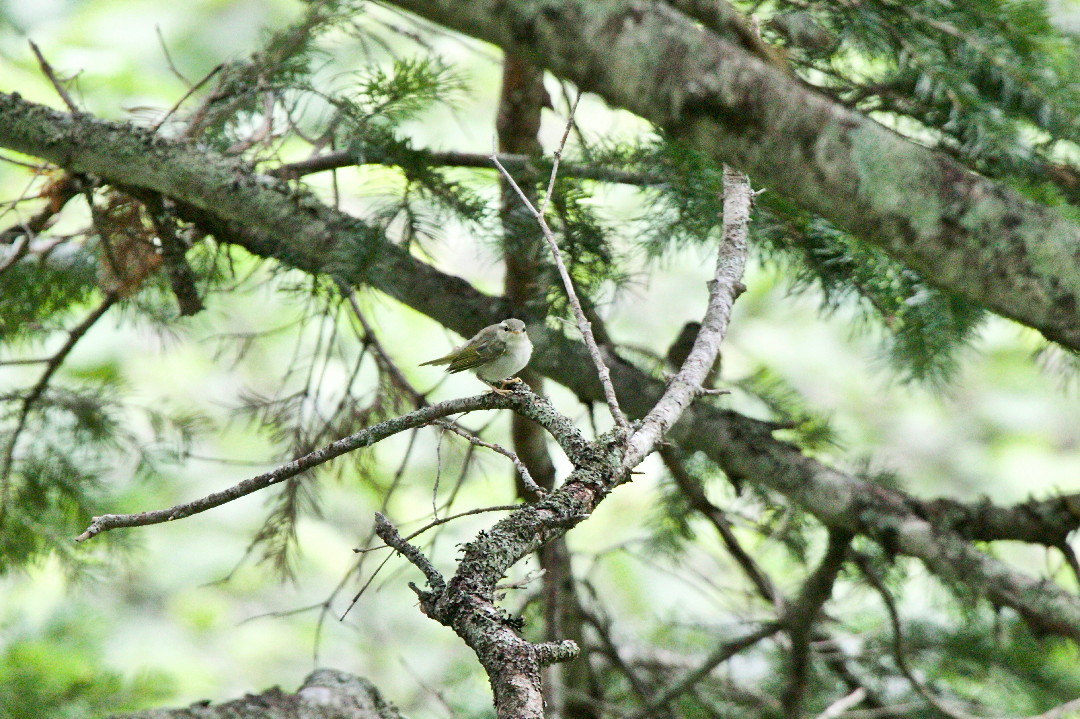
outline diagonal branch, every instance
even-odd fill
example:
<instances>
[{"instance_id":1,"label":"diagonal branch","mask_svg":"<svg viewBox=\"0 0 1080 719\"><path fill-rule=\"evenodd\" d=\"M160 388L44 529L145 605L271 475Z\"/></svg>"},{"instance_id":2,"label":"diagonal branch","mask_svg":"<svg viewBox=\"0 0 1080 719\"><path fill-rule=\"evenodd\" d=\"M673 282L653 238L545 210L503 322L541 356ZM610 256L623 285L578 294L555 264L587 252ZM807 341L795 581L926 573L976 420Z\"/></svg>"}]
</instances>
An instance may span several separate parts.
<instances>
[{"instance_id":1,"label":"diagonal branch","mask_svg":"<svg viewBox=\"0 0 1080 719\"><path fill-rule=\"evenodd\" d=\"M18 443L36 403L41 399L54 375L59 369L79 341L106 313L119 300L117 295L109 293L101 303L77 325L69 331L67 339L58 351L47 360L45 370L23 399L17 417L15 425L4 447L0 465L0 529L2 529L10 500L11 480Z\"/></svg>"},{"instance_id":2,"label":"diagonal branch","mask_svg":"<svg viewBox=\"0 0 1080 719\"><path fill-rule=\"evenodd\" d=\"M434 593L445 591L445 581L442 576L420 550L409 544L383 514L377 512L375 516L376 533L384 542L406 558L424 574L428 585Z\"/></svg>"},{"instance_id":3,"label":"diagonal branch","mask_svg":"<svg viewBox=\"0 0 1080 719\"><path fill-rule=\"evenodd\" d=\"M476 410L510 408L523 413L549 430L566 446L567 439L564 435L569 420L560 423L552 420L553 411L547 402L529 392L508 395L486 394L452 400L420 408L405 415L384 421L334 442L265 473L244 480L230 487L195 500L166 509L127 514L110 514L94 517L90 525L75 541L82 542L110 529L151 525L176 520L209 510L296 476L343 454L372 445L394 434L427 424L449 415ZM571 436L569 446L575 446Z\"/></svg>"},{"instance_id":4,"label":"diagonal branch","mask_svg":"<svg viewBox=\"0 0 1080 719\"><path fill-rule=\"evenodd\" d=\"M788 683L782 694L781 700L785 715L794 719L801 716L804 696L806 691L810 667L811 651L810 646L815 626L824 605L831 597L835 581L844 563L852 538L849 532L832 530L829 534L827 549L819 565L806 580L799 595L787 608L784 615L784 626L791 640Z\"/></svg>"},{"instance_id":5,"label":"diagonal branch","mask_svg":"<svg viewBox=\"0 0 1080 719\"><path fill-rule=\"evenodd\" d=\"M491 450L506 457L513 463L523 485L537 496L542 496L546 491L535 482L526 466L515 452L500 445L483 440L475 434L452 422L446 421L438 421L434 424L462 437L475 446L483 447Z\"/></svg>"},{"instance_id":6,"label":"diagonal branch","mask_svg":"<svg viewBox=\"0 0 1080 719\"><path fill-rule=\"evenodd\" d=\"M645 719L656 716L661 709L695 686L718 666L739 653L774 635L784 627L781 623L773 622L764 625L740 638L722 643L695 669L687 673L669 686L633 716L632 719Z\"/></svg>"},{"instance_id":7,"label":"diagonal branch","mask_svg":"<svg viewBox=\"0 0 1080 719\"><path fill-rule=\"evenodd\" d=\"M575 102L552 167L548 190L539 208L532 203L494 153L490 156L492 161L502 174L508 184L516 191L522 202L526 206L538 223L547 242L561 278L578 327L582 335L599 377L609 409L615 423L625 435L629 432L629 426L618 400L610 378L610 372L601 354L591 329L591 323L585 315L555 238L545 218L545 211L547 203L550 198L558 170L558 160L566 141L576 107Z\"/></svg>"},{"instance_id":8,"label":"diagonal branch","mask_svg":"<svg viewBox=\"0 0 1080 719\"><path fill-rule=\"evenodd\" d=\"M630 439L624 465L627 470L635 466L652 451L698 395L709 372L713 366L729 324L734 302L745 289L742 279L747 253L747 234L753 197L748 177L726 166L724 174L723 235L718 249L714 275L709 285L709 301L701 326L687 359L669 383L663 395L650 410Z\"/></svg>"}]
</instances>

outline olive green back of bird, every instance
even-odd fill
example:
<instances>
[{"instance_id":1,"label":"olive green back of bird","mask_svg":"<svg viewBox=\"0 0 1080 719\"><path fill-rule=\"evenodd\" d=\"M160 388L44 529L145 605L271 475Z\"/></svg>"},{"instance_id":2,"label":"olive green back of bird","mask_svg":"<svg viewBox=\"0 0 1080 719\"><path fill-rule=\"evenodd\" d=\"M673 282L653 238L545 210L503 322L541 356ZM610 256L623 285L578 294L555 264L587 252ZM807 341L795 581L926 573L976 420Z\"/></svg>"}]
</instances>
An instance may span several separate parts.
<instances>
[{"instance_id":1,"label":"olive green back of bird","mask_svg":"<svg viewBox=\"0 0 1080 719\"><path fill-rule=\"evenodd\" d=\"M419 366L448 364L446 371L452 373L473 369L488 363L495 359L505 351L505 344L493 334L489 337L473 340L454 349L445 356L423 363Z\"/></svg>"}]
</instances>

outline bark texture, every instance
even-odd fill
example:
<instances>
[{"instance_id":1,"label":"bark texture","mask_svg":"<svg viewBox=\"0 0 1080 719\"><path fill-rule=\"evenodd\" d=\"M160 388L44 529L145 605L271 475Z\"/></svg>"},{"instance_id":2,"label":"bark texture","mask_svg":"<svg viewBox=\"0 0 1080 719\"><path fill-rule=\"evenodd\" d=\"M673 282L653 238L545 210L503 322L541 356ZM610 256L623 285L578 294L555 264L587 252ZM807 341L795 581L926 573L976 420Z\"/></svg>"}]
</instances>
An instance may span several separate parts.
<instances>
[{"instance_id":1,"label":"bark texture","mask_svg":"<svg viewBox=\"0 0 1080 719\"><path fill-rule=\"evenodd\" d=\"M331 669L319 669L309 675L302 686L293 694L286 693L275 687L257 695L249 694L242 698L220 704L198 703L184 708L158 709L115 715L110 719L402 719L397 709L383 700L378 690L365 679Z\"/></svg>"}]
</instances>

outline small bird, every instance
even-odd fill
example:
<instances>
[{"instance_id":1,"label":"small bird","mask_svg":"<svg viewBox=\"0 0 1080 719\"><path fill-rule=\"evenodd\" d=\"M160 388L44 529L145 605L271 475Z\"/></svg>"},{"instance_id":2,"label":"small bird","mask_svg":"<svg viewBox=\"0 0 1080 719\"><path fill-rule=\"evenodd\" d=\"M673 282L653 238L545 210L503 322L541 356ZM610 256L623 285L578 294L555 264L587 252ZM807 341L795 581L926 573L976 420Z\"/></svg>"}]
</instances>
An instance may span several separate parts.
<instances>
[{"instance_id":1,"label":"small bird","mask_svg":"<svg viewBox=\"0 0 1080 719\"><path fill-rule=\"evenodd\" d=\"M448 374L473 369L479 379L492 387L493 391L502 394L510 392L504 386L509 382L521 382L515 375L529 363L533 347L527 335L525 324L521 320L511 318L486 327L465 343L444 356L421 364L420 366L446 364ZM502 388L496 387L496 383L502 384Z\"/></svg>"}]
</instances>

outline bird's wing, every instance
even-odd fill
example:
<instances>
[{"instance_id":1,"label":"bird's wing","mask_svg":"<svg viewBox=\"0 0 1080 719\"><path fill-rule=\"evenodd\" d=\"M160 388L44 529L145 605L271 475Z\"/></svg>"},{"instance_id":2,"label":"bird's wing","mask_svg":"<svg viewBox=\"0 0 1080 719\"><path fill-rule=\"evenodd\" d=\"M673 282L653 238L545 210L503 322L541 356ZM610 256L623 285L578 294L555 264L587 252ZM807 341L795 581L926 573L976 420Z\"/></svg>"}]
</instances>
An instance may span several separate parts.
<instances>
[{"instance_id":1,"label":"bird's wing","mask_svg":"<svg viewBox=\"0 0 1080 719\"><path fill-rule=\"evenodd\" d=\"M464 348L458 354L449 364L447 372L453 373L476 368L485 364L495 359L505 352L505 345L497 341L480 341Z\"/></svg>"}]
</instances>

